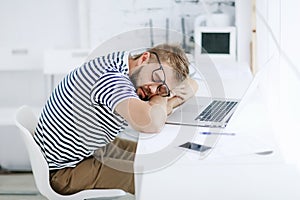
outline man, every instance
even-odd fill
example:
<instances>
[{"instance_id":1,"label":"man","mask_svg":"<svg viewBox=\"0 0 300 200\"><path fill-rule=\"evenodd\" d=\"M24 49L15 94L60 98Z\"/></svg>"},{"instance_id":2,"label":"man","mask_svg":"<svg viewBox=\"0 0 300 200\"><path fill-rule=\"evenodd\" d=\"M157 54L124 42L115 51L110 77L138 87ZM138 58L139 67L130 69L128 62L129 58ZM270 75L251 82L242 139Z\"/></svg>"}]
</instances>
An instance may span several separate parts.
<instances>
[{"instance_id":1,"label":"man","mask_svg":"<svg viewBox=\"0 0 300 200\"><path fill-rule=\"evenodd\" d=\"M173 108L181 104L193 95L197 89L197 83L188 77L188 59L180 46L163 44L150 49L138 55L131 55L125 52L119 52L96 58L75 69L66 76L54 90L43 108L35 133L34 139L40 147L49 165L50 173L50 183L54 190L62 194L71 194L85 189L100 188L119 188L130 193L134 194L134 182L133 163L136 146L135 142L117 138L117 136L128 124L137 131L149 133L155 133L160 131L164 125L168 114L172 112Z\"/></svg>"}]
</instances>

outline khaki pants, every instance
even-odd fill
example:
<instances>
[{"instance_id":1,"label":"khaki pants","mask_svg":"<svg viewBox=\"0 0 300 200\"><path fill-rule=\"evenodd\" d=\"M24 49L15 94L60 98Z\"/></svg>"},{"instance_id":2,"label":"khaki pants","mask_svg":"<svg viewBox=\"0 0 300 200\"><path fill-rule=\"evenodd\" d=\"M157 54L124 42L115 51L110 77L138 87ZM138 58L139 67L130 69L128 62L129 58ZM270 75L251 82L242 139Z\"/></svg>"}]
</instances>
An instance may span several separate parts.
<instances>
[{"instance_id":1,"label":"khaki pants","mask_svg":"<svg viewBox=\"0 0 300 200\"><path fill-rule=\"evenodd\" d=\"M53 189L60 194L72 194L87 189L120 189L133 194L135 193L134 180L134 167L133 163L136 150L137 143L132 141L116 138L113 142L100 149L95 152L94 156L85 159L73 168L66 168L50 172L50 182Z\"/></svg>"}]
</instances>

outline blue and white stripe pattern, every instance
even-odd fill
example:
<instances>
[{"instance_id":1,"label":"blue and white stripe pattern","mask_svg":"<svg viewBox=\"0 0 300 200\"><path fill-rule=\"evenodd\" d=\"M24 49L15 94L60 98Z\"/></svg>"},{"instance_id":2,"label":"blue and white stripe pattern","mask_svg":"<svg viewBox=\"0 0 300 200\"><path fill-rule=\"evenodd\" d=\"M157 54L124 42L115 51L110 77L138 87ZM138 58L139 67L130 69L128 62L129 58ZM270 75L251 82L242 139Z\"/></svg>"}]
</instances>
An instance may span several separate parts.
<instances>
[{"instance_id":1,"label":"blue and white stripe pattern","mask_svg":"<svg viewBox=\"0 0 300 200\"><path fill-rule=\"evenodd\" d=\"M114 112L116 105L123 100L130 98L138 98L135 92L135 89L128 76L129 71L127 61L129 56L124 52L117 52L105 56L96 58L75 69L66 76L64 78L54 90L45 105L39 119L34 138L37 143L40 147L49 165L50 170L59 169L67 167L73 167L85 158L91 156L96 149L112 141L125 127L127 123L123 118Z\"/></svg>"}]
</instances>

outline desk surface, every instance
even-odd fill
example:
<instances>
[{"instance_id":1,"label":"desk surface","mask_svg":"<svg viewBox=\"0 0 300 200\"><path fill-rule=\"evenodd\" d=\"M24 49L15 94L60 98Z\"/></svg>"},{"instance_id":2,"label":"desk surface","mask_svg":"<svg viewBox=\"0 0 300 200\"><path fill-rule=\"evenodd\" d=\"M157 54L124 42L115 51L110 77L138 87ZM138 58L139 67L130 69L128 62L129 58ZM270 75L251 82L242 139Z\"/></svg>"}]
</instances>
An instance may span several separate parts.
<instances>
[{"instance_id":1,"label":"desk surface","mask_svg":"<svg viewBox=\"0 0 300 200\"><path fill-rule=\"evenodd\" d=\"M266 199L279 200L287 199L290 200L296 200L300 199L300 181L299 176L295 176L297 170L292 166L279 164L275 165L273 164L231 165L200 165L195 168L195 166L179 166L173 165L169 167L153 173L144 174L143 176L137 174L137 182L141 187L137 192L137 199L148 200L172 199L176 200L191 199L220 200L220 199L241 200L268 200Z\"/></svg>"},{"instance_id":2,"label":"desk surface","mask_svg":"<svg viewBox=\"0 0 300 200\"><path fill-rule=\"evenodd\" d=\"M277 146L272 131L266 112L265 107L260 98L258 93L254 93L250 98L247 104L241 111L237 117L226 128L221 131L226 132L234 132L237 136L218 136L218 138L213 138L214 144L213 150L208 153L202 154L195 153L182 150L177 146L187 141L193 141L202 144L208 141L210 136L204 136L198 133L207 129L183 126L166 125L160 134L140 134L135 162L137 199L149 200L158 199L205 199L209 200L220 199L264 199L300 199L300 194L297 190L300 186L300 177L296 168L284 164L280 151ZM229 97L241 97L250 81L246 80L241 84L234 83L231 76L227 79L225 76L224 81L226 94L233 94ZM273 154L261 155L256 154L256 152L267 151L271 149ZM239 87L239 91L235 90Z\"/></svg>"}]
</instances>

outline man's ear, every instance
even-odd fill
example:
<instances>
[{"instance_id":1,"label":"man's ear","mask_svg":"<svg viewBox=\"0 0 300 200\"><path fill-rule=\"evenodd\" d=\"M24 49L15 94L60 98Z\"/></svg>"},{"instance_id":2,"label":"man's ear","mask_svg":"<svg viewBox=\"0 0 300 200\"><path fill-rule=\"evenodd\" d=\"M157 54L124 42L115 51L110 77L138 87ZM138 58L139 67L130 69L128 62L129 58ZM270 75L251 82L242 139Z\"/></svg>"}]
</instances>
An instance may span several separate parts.
<instances>
[{"instance_id":1,"label":"man's ear","mask_svg":"<svg viewBox=\"0 0 300 200\"><path fill-rule=\"evenodd\" d=\"M148 62L150 58L150 54L151 56L150 52L145 52L139 57L138 62L137 64L140 65L145 63L149 63Z\"/></svg>"}]
</instances>

